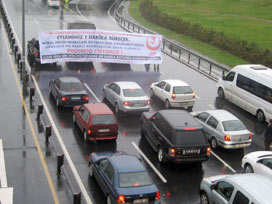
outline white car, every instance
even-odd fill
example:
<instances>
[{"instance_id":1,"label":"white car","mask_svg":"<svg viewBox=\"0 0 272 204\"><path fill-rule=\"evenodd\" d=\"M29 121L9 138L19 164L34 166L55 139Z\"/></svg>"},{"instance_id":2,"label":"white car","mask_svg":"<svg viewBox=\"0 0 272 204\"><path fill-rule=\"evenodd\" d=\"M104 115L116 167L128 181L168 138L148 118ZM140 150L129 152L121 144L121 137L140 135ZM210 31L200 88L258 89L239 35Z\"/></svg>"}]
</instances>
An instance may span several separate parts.
<instances>
[{"instance_id":1,"label":"white car","mask_svg":"<svg viewBox=\"0 0 272 204\"><path fill-rule=\"evenodd\" d=\"M241 165L244 170L245 173L256 173L265 175L272 176L272 152L270 151L256 151L245 155L242 160L242 164Z\"/></svg>"},{"instance_id":2,"label":"white car","mask_svg":"<svg viewBox=\"0 0 272 204\"><path fill-rule=\"evenodd\" d=\"M208 139L211 144L212 148L216 149L219 145L220 146L226 149L234 149L243 148L250 145L252 141L252 137L253 133L248 130L245 126L239 119L229 112L225 110L222 109L210 110L190 113L203 125L205 133Z\"/></svg>"},{"instance_id":3,"label":"white car","mask_svg":"<svg viewBox=\"0 0 272 204\"><path fill-rule=\"evenodd\" d=\"M106 84L103 88L103 100L105 99L115 107L115 113L118 114L121 112L142 112L149 111L150 107L150 99L136 82L130 81L118 81L120 82L115 82L108 84Z\"/></svg>"},{"instance_id":4,"label":"white car","mask_svg":"<svg viewBox=\"0 0 272 204\"><path fill-rule=\"evenodd\" d=\"M173 79L169 79L167 80L163 80L159 82L153 83L151 84L150 91L150 97L152 97L156 96L165 103L165 108L167 109L171 107L182 108L186 108L190 111L192 111L192 109L195 103L195 94L191 88L188 84L180 80Z\"/></svg>"},{"instance_id":5,"label":"white car","mask_svg":"<svg viewBox=\"0 0 272 204\"><path fill-rule=\"evenodd\" d=\"M53 7L60 7L60 0L47 0L47 2L48 6Z\"/></svg>"}]
</instances>

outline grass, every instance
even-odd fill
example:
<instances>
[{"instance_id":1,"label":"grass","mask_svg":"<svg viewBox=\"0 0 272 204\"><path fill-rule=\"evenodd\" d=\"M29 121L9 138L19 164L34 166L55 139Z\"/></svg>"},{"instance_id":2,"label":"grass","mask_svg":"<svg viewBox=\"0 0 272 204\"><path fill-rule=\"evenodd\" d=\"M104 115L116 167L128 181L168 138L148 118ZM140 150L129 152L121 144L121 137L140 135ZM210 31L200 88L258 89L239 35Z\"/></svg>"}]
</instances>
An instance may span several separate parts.
<instances>
[{"instance_id":1,"label":"grass","mask_svg":"<svg viewBox=\"0 0 272 204\"><path fill-rule=\"evenodd\" d=\"M177 16L182 19L194 23L198 23L207 28L212 27L215 31L223 32L228 36L245 40L256 43L261 47L271 49L272 45L272 39L271 35L272 31L272 1L268 0L207 0L153 0L153 4L155 5L163 12L173 16ZM176 34L176 33L160 27L145 20L141 15L138 8L140 1L131 1L129 12L131 16L143 25L163 35L168 38L177 40L189 47L217 61L230 66L247 63L249 63L241 59L200 41L196 40L184 35Z\"/></svg>"}]
</instances>

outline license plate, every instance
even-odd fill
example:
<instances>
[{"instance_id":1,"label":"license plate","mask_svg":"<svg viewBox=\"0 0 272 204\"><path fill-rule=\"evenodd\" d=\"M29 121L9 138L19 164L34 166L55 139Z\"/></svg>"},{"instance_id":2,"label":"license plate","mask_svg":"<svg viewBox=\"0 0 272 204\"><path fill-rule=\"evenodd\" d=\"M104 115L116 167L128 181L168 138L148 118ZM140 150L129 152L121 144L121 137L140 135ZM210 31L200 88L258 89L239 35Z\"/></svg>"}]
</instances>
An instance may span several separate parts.
<instances>
[{"instance_id":1,"label":"license plate","mask_svg":"<svg viewBox=\"0 0 272 204\"><path fill-rule=\"evenodd\" d=\"M138 107L142 107L143 105L143 103L134 103L134 106Z\"/></svg>"},{"instance_id":2,"label":"license plate","mask_svg":"<svg viewBox=\"0 0 272 204\"><path fill-rule=\"evenodd\" d=\"M244 144L236 144L235 146L236 148L240 148L244 147Z\"/></svg>"},{"instance_id":3,"label":"license plate","mask_svg":"<svg viewBox=\"0 0 272 204\"><path fill-rule=\"evenodd\" d=\"M200 153L200 149L187 149L189 150L185 150L185 154L199 154Z\"/></svg>"},{"instance_id":4,"label":"license plate","mask_svg":"<svg viewBox=\"0 0 272 204\"><path fill-rule=\"evenodd\" d=\"M141 203L139 204L144 203L148 203L148 198L144 198L142 199L135 199L133 203L135 204L138 203L136 204Z\"/></svg>"},{"instance_id":5,"label":"license plate","mask_svg":"<svg viewBox=\"0 0 272 204\"><path fill-rule=\"evenodd\" d=\"M72 96L71 99L74 100L80 100L80 97L78 96Z\"/></svg>"},{"instance_id":6,"label":"license plate","mask_svg":"<svg viewBox=\"0 0 272 204\"><path fill-rule=\"evenodd\" d=\"M188 105L188 102L181 102L180 105Z\"/></svg>"},{"instance_id":7,"label":"license plate","mask_svg":"<svg viewBox=\"0 0 272 204\"><path fill-rule=\"evenodd\" d=\"M107 129L99 129L98 132L109 132L111 130Z\"/></svg>"}]
</instances>

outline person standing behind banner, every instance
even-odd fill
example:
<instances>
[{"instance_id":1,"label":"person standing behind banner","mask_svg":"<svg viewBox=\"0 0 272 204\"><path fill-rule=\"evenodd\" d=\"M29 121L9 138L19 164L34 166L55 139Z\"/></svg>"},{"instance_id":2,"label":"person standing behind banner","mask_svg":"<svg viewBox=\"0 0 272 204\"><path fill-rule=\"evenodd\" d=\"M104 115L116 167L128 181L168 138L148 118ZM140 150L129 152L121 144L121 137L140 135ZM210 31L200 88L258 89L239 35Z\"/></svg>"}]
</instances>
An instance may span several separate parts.
<instances>
[{"instance_id":1,"label":"person standing behind banner","mask_svg":"<svg viewBox=\"0 0 272 204\"><path fill-rule=\"evenodd\" d=\"M269 120L270 124L268 125L264 135L264 142L265 150L267 151L271 151L270 144L271 146L272 140L272 119Z\"/></svg>"}]
</instances>

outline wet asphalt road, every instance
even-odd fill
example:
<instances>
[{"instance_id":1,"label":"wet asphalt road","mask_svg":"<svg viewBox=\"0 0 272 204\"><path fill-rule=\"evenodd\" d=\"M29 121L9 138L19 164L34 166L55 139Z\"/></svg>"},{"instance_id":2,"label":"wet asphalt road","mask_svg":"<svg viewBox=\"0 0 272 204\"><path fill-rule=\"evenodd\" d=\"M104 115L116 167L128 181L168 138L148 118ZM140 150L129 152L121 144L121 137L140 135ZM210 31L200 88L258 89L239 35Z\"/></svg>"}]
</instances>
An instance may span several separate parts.
<instances>
[{"instance_id":1,"label":"wet asphalt road","mask_svg":"<svg viewBox=\"0 0 272 204\"><path fill-rule=\"evenodd\" d=\"M265 126L256 122L255 118L234 105L216 98L216 91L215 82L167 56L163 54L163 62L160 66L160 72L146 72L143 65L132 65L130 71L116 71L112 68L102 63L94 63L96 73L92 73L87 69L74 68L70 69L63 63L59 63L56 68L46 66L36 67L34 74L38 81L39 87L65 144L74 163L82 181L93 201L98 204L106 202L99 187L95 181L88 178L88 155L92 152L97 151L120 150L141 157L133 146L132 142L138 145L141 149L166 179L167 183L163 183L150 167L144 162L151 176L161 192L162 196L162 202L171 204L186 203L191 204L199 203L199 185L203 177L215 175L232 173L226 166L213 156L200 166L192 165L161 165L157 162L156 155L145 140L140 137L139 130L139 115L125 116L118 119L119 125L119 137L116 143L104 142L85 144L79 131L72 123L72 109L57 109L54 100L49 97L48 85L50 80L58 76L76 76L89 86L98 99L102 100L102 87L107 83L123 80L134 80L142 86L145 92L149 94L149 87L151 83L162 79L173 78L179 78L190 84L198 97L193 111L205 110L215 108L222 108L231 112L242 120L250 131L255 133L252 145L242 150L216 150L215 153L231 166L236 172L241 172L240 162L244 154L258 150L263 150L263 133ZM36 150L34 142L27 138L30 134L20 105L11 112L4 112L11 109L3 108L2 121L8 121L9 116L17 119L15 127L21 127L13 134L20 135L16 142L8 137L9 129L16 130L5 123L1 124L6 134L2 137L4 141L8 179L15 188L14 199L15 203L54 203L50 200L34 200L40 198L32 194L33 188L38 196L44 193L48 199L52 199L48 185L42 171L31 172L31 169L42 169ZM78 20L82 18L73 10L64 11L64 21L60 21L60 10L49 8L42 0L27 0L26 5L26 41L38 36L38 31L65 28L67 22ZM109 1L98 1L92 0L88 11L83 12L84 16L92 22L100 29L122 31L114 21L108 17L107 13L110 3ZM55 153L53 142L57 143L53 133L51 144L46 149L43 136L39 137L43 152L48 156L47 162L61 201L61 203L68 203L70 193L65 181L57 182L55 174ZM4 71L1 67L0 74L1 94L8 93L16 93L11 96L7 95L1 103L11 105L14 100L18 106L18 95L16 91L1 91L16 85L10 81L7 85L4 80L12 78L12 74L4 75L10 72L10 68ZM14 0L5 1L13 24L20 40L21 38L21 6ZM151 111L155 111L163 108L163 104L154 99ZM25 162L22 146L27 149L27 156L31 152L31 163ZM8 53L1 51L1 59L8 64ZM17 147L19 156L9 152L12 147ZM95 97L90 93L91 102L96 102ZM31 120L35 123L35 108ZM17 189L25 188L29 190L25 192ZM34 188L42 183L41 188ZM23 174L21 168L25 168ZM36 99L37 104L40 99ZM24 202L20 202L23 197ZM13 166L15 161L17 165ZM14 176L24 174L21 176Z\"/></svg>"}]
</instances>

